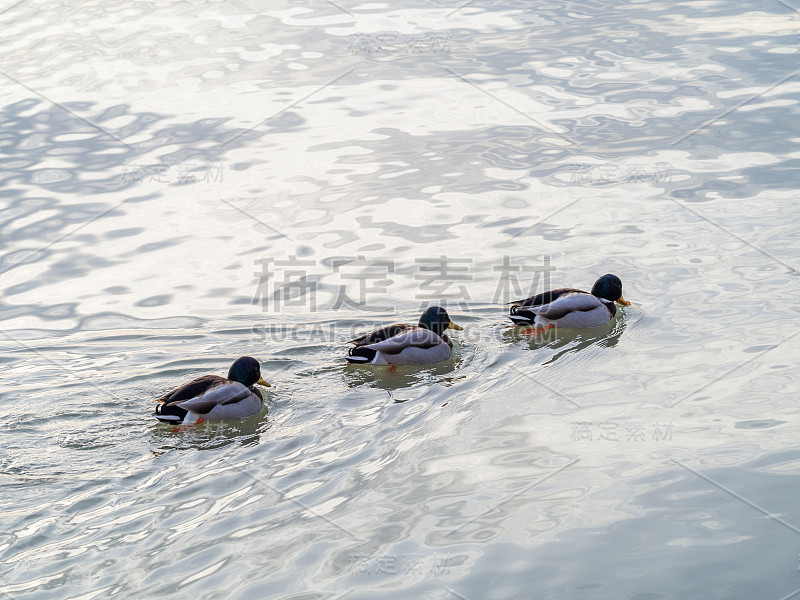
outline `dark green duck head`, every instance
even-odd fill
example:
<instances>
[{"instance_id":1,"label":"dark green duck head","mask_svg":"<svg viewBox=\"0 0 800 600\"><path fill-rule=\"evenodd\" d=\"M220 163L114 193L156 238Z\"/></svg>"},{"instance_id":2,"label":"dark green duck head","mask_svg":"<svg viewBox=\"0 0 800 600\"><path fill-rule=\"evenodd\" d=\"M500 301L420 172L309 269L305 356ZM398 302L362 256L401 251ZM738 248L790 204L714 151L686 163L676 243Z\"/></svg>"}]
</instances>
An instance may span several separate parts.
<instances>
[{"instance_id":1,"label":"dark green duck head","mask_svg":"<svg viewBox=\"0 0 800 600\"><path fill-rule=\"evenodd\" d=\"M435 306L427 309L420 318L418 326L428 329L441 336L446 329L462 330L464 328L452 322L446 310L441 307Z\"/></svg>"},{"instance_id":2,"label":"dark green duck head","mask_svg":"<svg viewBox=\"0 0 800 600\"><path fill-rule=\"evenodd\" d=\"M625 300L622 296L622 283L618 276L611 274L606 274L599 278L595 283L591 291L592 295L597 297L624 305L630 305L631 303Z\"/></svg>"},{"instance_id":3,"label":"dark green duck head","mask_svg":"<svg viewBox=\"0 0 800 600\"><path fill-rule=\"evenodd\" d=\"M272 387L261 376L260 365L258 361L251 357L241 357L236 360L230 368L227 377L228 380L238 382L249 388L256 384L259 384L266 387Z\"/></svg>"}]
</instances>

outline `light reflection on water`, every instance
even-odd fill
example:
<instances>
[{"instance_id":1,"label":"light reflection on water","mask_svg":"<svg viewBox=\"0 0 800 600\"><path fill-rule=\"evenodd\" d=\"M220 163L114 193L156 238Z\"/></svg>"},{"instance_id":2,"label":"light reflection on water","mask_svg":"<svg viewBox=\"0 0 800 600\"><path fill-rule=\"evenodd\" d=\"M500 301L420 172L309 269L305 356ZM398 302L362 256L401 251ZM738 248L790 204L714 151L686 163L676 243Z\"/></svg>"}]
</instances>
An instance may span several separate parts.
<instances>
[{"instance_id":1,"label":"light reflection on water","mask_svg":"<svg viewBox=\"0 0 800 600\"><path fill-rule=\"evenodd\" d=\"M0 596L12 598L411 598L783 598L797 589L797 377L797 169L797 15L782 3L557 3L383 4L291 2L267 8L246 2L19 4L0 14L4 29L0 194L0 333L3 421ZM226 370L234 357L257 356L272 387L263 413L245 421L177 430L154 423L153 400L178 381ZM527 289L547 264L550 283L588 288L600 273L620 275L631 305L606 327L533 339L509 328L503 304ZM344 366L345 341L375 325L417 320L422 306L443 300L458 323L453 358L437 366L380 370ZM429 274L445 260L451 277L443 287ZM280 292L283 281L299 281L294 294Z\"/></svg>"}]
</instances>

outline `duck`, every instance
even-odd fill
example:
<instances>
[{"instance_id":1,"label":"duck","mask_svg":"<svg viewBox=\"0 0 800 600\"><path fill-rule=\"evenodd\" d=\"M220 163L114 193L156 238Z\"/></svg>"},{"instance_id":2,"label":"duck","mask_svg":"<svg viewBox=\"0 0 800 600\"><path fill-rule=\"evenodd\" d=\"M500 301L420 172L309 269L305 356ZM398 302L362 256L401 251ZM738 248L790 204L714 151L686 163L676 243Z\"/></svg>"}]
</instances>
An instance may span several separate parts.
<instances>
[{"instance_id":1,"label":"duck","mask_svg":"<svg viewBox=\"0 0 800 600\"><path fill-rule=\"evenodd\" d=\"M616 304L627 306L631 304L622 297L622 281L614 274L606 274L597 279L589 293L578 289L566 288L551 290L523 300L512 302L509 317L516 326L532 326L543 331L556 326L567 328L592 328L608 323L616 314Z\"/></svg>"},{"instance_id":2,"label":"duck","mask_svg":"<svg viewBox=\"0 0 800 600\"><path fill-rule=\"evenodd\" d=\"M231 366L226 378L215 375L205 375L197 378L176 388L157 399L158 404L155 410L155 417L162 422L180 425L189 425L198 424L204 421L218 421L244 418L257 414L263 406L263 395L253 385L258 384L265 387L272 387L262 378L259 362L254 358L246 356L237 359Z\"/></svg>"},{"instance_id":3,"label":"duck","mask_svg":"<svg viewBox=\"0 0 800 600\"><path fill-rule=\"evenodd\" d=\"M463 330L463 327L453 323L445 309L438 306L431 306L423 312L417 325L405 324L394 324L373 331L347 342L354 345L346 359L351 364L392 365L422 365L438 363L447 360L451 356L453 343L444 332L446 329Z\"/></svg>"}]
</instances>

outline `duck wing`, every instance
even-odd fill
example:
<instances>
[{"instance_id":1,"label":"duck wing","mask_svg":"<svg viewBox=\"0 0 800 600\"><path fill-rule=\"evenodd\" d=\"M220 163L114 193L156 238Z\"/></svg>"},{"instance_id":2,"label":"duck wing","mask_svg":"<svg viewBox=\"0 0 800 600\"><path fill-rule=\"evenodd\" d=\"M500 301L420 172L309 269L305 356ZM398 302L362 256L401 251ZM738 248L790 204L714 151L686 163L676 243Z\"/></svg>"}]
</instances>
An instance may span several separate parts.
<instances>
[{"instance_id":1,"label":"duck wing","mask_svg":"<svg viewBox=\"0 0 800 600\"><path fill-rule=\"evenodd\" d=\"M398 335L418 328L419 327L407 324L395 324L378 329L347 342L360 346L374 344L394 337Z\"/></svg>"},{"instance_id":2,"label":"duck wing","mask_svg":"<svg viewBox=\"0 0 800 600\"><path fill-rule=\"evenodd\" d=\"M545 305L553 302L561 296L575 293L586 294L587 292L578 289L570 288L561 288L545 292L525 299L508 303L514 307L528 307ZM514 308L512 308L512 314L514 314Z\"/></svg>"},{"instance_id":3,"label":"duck wing","mask_svg":"<svg viewBox=\"0 0 800 600\"><path fill-rule=\"evenodd\" d=\"M175 403L180 407L186 410L202 415L209 414L215 407L237 403L248 398L253 392L241 383L224 380L225 383L213 387L201 395L193 398Z\"/></svg>"},{"instance_id":4,"label":"duck wing","mask_svg":"<svg viewBox=\"0 0 800 600\"><path fill-rule=\"evenodd\" d=\"M391 355L398 354L408 348L430 349L445 343L443 339L433 331L420 327L410 326L410 329L384 340L367 345L367 347L383 354Z\"/></svg>"},{"instance_id":5,"label":"duck wing","mask_svg":"<svg viewBox=\"0 0 800 600\"><path fill-rule=\"evenodd\" d=\"M542 306L526 307L522 308L520 312L529 312L543 317L549 320L554 321L562 318L570 313L577 312L589 312L605 305L603 301L594 295L581 292L579 293L569 293L560 296L548 304Z\"/></svg>"},{"instance_id":6,"label":"duck wing","mask_svg":"<svg viewBox=\"0 0 800 600\"><path fill-rule=\"evenodd\" d=\"M197 378L169 392L157 399L157 402L164 404L170 404L197 397L216 387L230 382L222 377L214 375L206 375Z\"/></svg>"}]
</instances>

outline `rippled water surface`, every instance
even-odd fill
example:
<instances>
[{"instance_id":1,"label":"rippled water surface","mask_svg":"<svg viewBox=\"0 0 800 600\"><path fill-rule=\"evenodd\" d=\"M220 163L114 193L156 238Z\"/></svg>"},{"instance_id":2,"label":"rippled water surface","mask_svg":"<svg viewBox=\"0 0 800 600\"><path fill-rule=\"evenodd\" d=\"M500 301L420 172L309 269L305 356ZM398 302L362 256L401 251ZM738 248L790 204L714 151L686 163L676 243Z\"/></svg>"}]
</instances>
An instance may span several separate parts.
<instances>
[{"instance_id":1,"label":"rippled water surface","mask_svg":"<svg viewBox=\"0 0 800 600\"><path fill-rule=\"evenodd\" d=\"M407 0L403 2L317 1L7 1L1 8L0 393L1 407L0 598L573 599L791 598L800 590L798 347L800 6L792 1L556 2ZM245 421L175 430L152 419L153 400L173 385L203 373L222 373L238 355L255 355L272 385L264 412ZM508 328L504 303L546 285L587 287L606 271L621 276L629 305L606 327L533 339ZM374 325L417 319L423 305L443 303L465 331L455 333L454 357L433 367L344 367L345 341Z\"/></svg>"}]
</instances>

